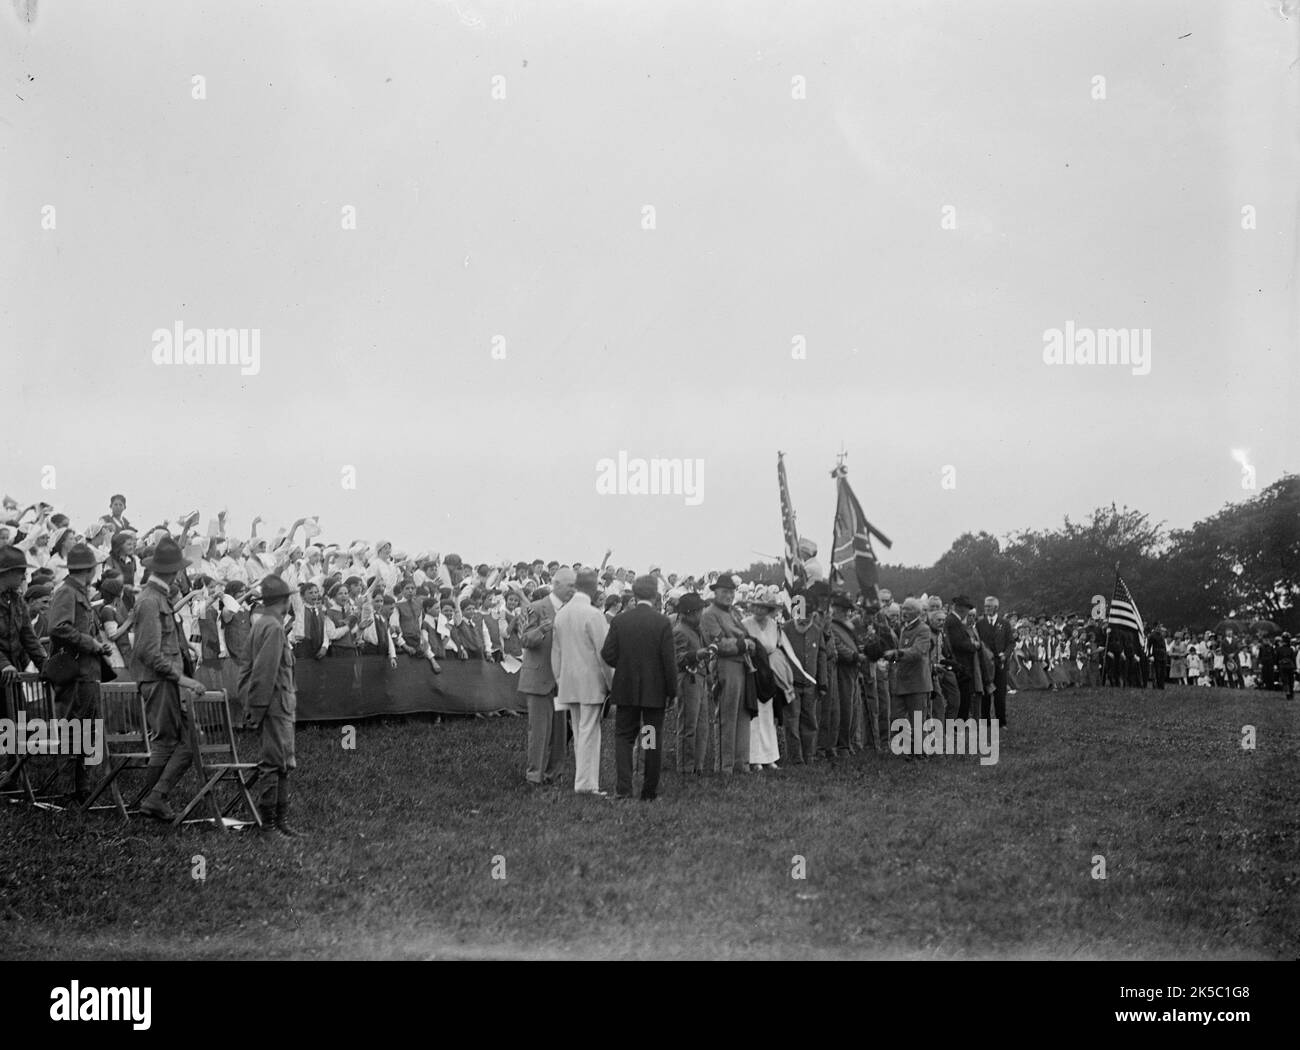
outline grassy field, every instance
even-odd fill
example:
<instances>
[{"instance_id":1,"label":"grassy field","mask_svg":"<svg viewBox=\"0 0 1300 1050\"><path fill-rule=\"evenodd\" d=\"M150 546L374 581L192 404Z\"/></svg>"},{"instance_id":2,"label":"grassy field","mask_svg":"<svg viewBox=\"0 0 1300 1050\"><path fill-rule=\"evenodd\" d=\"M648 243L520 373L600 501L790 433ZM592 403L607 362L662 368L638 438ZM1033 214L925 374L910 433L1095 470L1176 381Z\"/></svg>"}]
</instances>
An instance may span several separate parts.
<instances>
[{"instance_id":1,"label":"grassy field","mask_svg":"<svg viewBox=\"0 0 1300 1050\"><path fill-rule=\"evenodd\" d=\"M300 728L295 823L311 837L293 842L193 826L175 834L152 823L0 805L0 956L7 958L475 958L489 957L936 958L1293 958L1300 955L1300 872L1297 705L1275 694L1179 688L1164 693L1090 690L1015 695L997 766L959 757L913 762L870 753L839 764L688 783L668 773L658 803L618 803L574 796L570 787L533 790L523 782L525 719L360 724L355 751L342 750L340 727ZM605 723L603 784L612 788L612 719ZM1258 730L1255 751L1240 747L1245 724ZM1106 879L1093 879L1094 855L1105 856ZM806 859L806 879L791 878L796 855ZM191 877L197 855L207 863L204 881Z\"/></svg>"}]
</instances>

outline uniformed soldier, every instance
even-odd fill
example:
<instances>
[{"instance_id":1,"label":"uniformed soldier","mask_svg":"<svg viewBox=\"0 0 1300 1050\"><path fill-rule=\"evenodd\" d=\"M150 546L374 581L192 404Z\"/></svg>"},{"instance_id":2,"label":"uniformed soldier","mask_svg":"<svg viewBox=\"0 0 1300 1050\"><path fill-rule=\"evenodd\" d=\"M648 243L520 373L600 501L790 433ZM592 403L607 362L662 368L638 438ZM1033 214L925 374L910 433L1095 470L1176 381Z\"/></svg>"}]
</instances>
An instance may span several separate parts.
<instances>
[{"instance_id":1,"label":"uniformed soldier","mask_svg":"<svg viewBox=\"0 0 1300 1050\"><path fill-rule=\"evenodd\" d=\"M240 693L248 721L261 731L261 751L254 780L265 778L269 782L258 804L264 831L273 831L284 837L301 837L288 823L289 801L288 774L296 767L295 748L296 691L294 677L294 655L283 625L292 590L278 575L269 575L261 582L261 603L253 617L250 639L250 657L241 674Z\"/></svg>"},{"instance_id":2,"label":"uniformed soldier","mask_svg":"<svg viewBox=\"0 0 1300 1050\"><path fill-rule=\"evenodd\" d=\"M76 677L55 686L54 709L56 718L74 720L97 718L102 657L107 658L112 652L90 600L89 581L98 564L94 553L87 544L73 545L66 557L67 576L54 592L50 605L49 620L52 651L70 654L76 662ZM71 761L73 777L73 797L79 804L89 797L88 770L83 757L74 757Z\"/></svg>"},{"instance_id":3,"label":"uniformed soldier","mask_svg":"<svg viewBox=\"0 0 1300 1050\"><path fill-rule=\"evenodd\" d=\"M750 772L749 761L750 714L744 707L746 656L755 646L733 608L737 584L731 574L721 574L713 584L713 601L701 613L701 636L706 646L717 652L717 662L721 772L725 775Z\"/></svg>"},{"instance_id":4,"label":"uniformed soldier","mask_svg":"<svg viewBox=\"0 0 1300 1050\"><path fill-rule=\"evenodd\" d=\"M699 632L700 614L705 604L698 594L689 592L679 599L673 635L677 667L679 674L678 693L681 703L679 714L677 755L679 771L685 774L703 775L709 752L710 704L707 689L707 665L709 652Z\"/></svg>"},{"instance_id":5,"label":"uniformed soldier","mask_svg":"<svg viewBox=\"0 0 1300 1050\"><path fill-rule=\"evenodd\" d=\"M201 696L206 687L193 676L193 664L170 594L177 575L189 564L175 540L168 536L160 540L152 556L144 562L151 576L139 592L135 608L135 638L131 654L130 677L138 683L152 737L152 753L143 786L149 790L140 811L159 820L170 821L176 817L167 800L169 793L191 764L190 722L185 695Z\"/></svg>"},{"instance_id":6,"label":"uniformed soldier","mask_svg":"<svg viewBox=\"0 0 1300 1050\"><path fill-rule=\"evenodd\" d=\"M835 591L830 598L832 612L828 658L835 661L836 685L834 692L835 703L829 706L827 722L821 726L821 750L829 757L846 757L854 752L852 739L854 708L861 702L858 687L859 671L862 659L850 620L854 604L853 597L844 591Z\"/></svg>"}]
</instances>

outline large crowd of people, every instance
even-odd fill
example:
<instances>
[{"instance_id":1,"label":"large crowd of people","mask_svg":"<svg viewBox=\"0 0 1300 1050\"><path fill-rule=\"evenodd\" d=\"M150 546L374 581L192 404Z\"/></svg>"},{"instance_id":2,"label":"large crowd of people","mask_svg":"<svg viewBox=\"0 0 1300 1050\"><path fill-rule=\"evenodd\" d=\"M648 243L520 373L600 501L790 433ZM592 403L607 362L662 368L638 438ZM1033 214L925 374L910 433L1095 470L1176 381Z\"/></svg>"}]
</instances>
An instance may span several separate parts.
<instances>
[{"instance_id":1,"label":"large crowd of people","mask_svg":"<svg viewBox=\"0 0 1300 1050\"><path fill-rule=\"evenodd\" d=\"M64 652L75 666L55 689L59 717L86 717L104 676L246 693L258 635L254 611L277 604L288 650L298 659L367 654L415 662L437 676L447 660L492 660L516 675L529 720L526 779L537 786L557 781L572 742L578 792L603 794L596 781L601 717L611 703L617 710L618 796L628 795L634 762L643 765L642 798L655 798L662 754L669 751L682 775L748 773L845 758L863 750L888 751L892 723L903 717L994 720L1006 731L1008 695L1106 684L1162 688L1168 683L1279 690L1292 697L1296 649L1286 633L1172 632L1155 624L1142 644L1092 618L1003 615L997 596L983 597L981 616L968 596L854 594L826 583L812 543L801 544L800 586L794 591L739 580L732 570L689 576L611 565L609 550L598 565L540 559L474 564L458 555L396 550L388 540L324 543L318 521L304 517L273 536L259 535L260 517L238 537L223 512L198 532L199 514L137 530L126 516L127 500L117 493L100 519L81 529L47 503L21 508L7 497L0 521L0 670L6 682ZM159 603L173 622L177 651L159 655ZM161 796L184 768L160 762ZM85 769L77 764L72 794L86 797ZM185 751L183 727L172 726L173 751ZM153 815L170 815L163 798L154 797ZM645 748L645 733L664 744Z\"/></svg>"}]
</instances>

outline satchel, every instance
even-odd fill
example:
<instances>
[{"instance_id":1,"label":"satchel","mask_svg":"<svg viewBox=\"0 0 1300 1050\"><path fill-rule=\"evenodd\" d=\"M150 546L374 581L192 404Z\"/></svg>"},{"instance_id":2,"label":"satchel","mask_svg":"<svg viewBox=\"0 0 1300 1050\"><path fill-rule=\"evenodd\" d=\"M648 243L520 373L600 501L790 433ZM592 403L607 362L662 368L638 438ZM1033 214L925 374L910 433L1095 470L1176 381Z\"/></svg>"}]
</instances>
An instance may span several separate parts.
<instances>
[{"instance_id":1,"label":"satchel","mask_svg":"<svg viewBox=\"0 0 1300 1050\"><path fill-rule=\"evenodd\" d=\"M63 686L76 681L79 676L78 659L72 652L64 649L58 649L46 661L40 673L41 678L55 686Z\"/></svg>"}]
</instances>

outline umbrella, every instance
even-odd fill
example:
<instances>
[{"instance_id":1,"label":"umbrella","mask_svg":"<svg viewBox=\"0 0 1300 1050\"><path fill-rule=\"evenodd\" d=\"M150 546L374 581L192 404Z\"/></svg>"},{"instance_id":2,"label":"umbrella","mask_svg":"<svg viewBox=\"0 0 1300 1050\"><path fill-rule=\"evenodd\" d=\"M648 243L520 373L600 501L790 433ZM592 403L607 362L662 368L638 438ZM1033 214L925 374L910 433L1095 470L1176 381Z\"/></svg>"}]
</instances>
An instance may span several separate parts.
<instances>
[{"instance_id":1,"label":"umbrella","mask_svg":"<svg viewBox=\"0 0 1300 1050\"><path fill-rule=\"evenodd\" d=\"M1275 634L1281 633L1281 629L1277 624L1272 621L1264 619L1259 619L1251 622L1250 629L1254 633Z\"/></svg>"},{"instance_id":2,"label":"umbrella","mask_svg":"<svg viewBox=\"0 0 1300 1050\"><path fill-rule=\"evenodd\" d=\"M1216 624L1214 631L1217 634L1222 634L1229 630L1240 633L1246 631L1246 625L1241 621L1234 619L1225 619Z\"/></svg>"}]
</instances>

